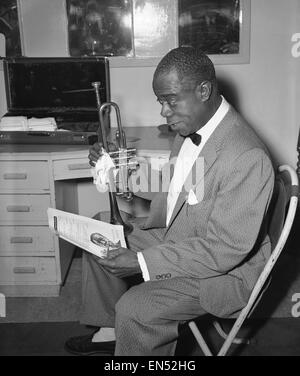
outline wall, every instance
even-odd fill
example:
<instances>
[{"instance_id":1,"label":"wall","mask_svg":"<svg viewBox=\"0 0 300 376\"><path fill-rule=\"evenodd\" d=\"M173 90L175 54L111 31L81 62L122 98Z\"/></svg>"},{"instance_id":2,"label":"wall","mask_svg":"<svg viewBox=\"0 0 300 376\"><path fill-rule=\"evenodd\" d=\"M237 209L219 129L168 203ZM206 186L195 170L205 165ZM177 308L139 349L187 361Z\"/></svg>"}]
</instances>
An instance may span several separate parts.
<instances>
[{"instance_id":1,"label":"wall","mask_svg":"<svg viewBox=\"0 0 300 376\"><path fill-rule=\"evenodd\" d=\"M4 115L7 110L7 107L5 93L5 86L3 72L3 68L1 64L0 65L0 117Z\"/></svg>"},{"instance_id":2,"label":"wall","mask_svg":"<svg viewBox=\"0 0 300 376\"><path fill-rule=\"evenodd\" d=\"M272 153L280 163L289 163L296 166L297 156L296 149L300 119L299 110L296 105L300 98L299 85L299 59L293 58L291 52L291 35L300 31L299 22L300 0L251 0L251 40L250 63L239 65L217 65L217 75L227 88L229 97L266 142ZM64 9L64 0L20 0L22 7L22 16L25 52L27 56L67 56L67 30ZM152 92L151 84L154 67L128 68L111 68L111 85L112 99L119 104L124 125L133 126L138 125L143 126L158 125L164 121L159 114L160 108ZM4 103L3 95L0 88L0 102ZM0 86L2 79L0 70ZM0 110L3 111L3 105L1 104Z\"/></svg>"},{"instance_id":3,"label":"wall","mask_svg":"<svg viewBox=\"0 0 300 376\"><path fill-rule=\"evenodd\" d=\"M0 118L4 112L5 113L7 107L6 103L5 92L5 88L3 70L3 65L1 59L0 62ZM2 34L0 34L0 56L5 57L5 36Z\"/></svg>"},{"instance_id":4,"label":"wall","mask_svg":"<svg viewBox=\"0 0 300 376\"><path fill-rule=\"evenodd\" d=\"M251 45L250 64L235 66L217 66L218 76L232 82L237 92L238 106L242 113L256 129L267 143L273 153L281 163L290 163L295 166L297 159L296 149L299 127L299 110L295 103L300 100L299 89L299 68L300 59L295 59L291 53L291 35L300 31L299 15L300 1L296 0L283 1L277 0L252 0Z\"/></svg>"},{"instance_id":5,"label":"wall","mask_svg":"<svg viewBox=\"0 0 300 376\"><path fill-rule=\"evenodd\" d=\"M300 55L299 40L298 38L297 58L293 58L297 61L293 65L294 72L291 76L295 90L295 94L293 98L293 105L292 114L293 112L295 119L294 117L293 124L295 125L296 131L297 133L298 128L300 125L300 111L299 107L300 97ZM300 28L300 0L299 0L296 7L295 12L295 18L293 26L294 30L298 35L299 38ZM298 136L296 133L296 138L298 138Z\"/></svg>"}]
</instances>

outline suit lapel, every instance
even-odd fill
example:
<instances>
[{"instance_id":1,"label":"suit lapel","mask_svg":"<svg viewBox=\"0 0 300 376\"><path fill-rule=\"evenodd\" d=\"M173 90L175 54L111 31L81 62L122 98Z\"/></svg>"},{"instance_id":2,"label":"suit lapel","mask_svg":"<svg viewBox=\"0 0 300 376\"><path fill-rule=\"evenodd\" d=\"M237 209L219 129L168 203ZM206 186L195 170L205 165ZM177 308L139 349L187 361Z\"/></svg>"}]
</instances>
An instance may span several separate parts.
<instances>
[{"instance_id":1,"label":"suit lapel","mask_svg":"<svg viewBox=\"0 0 300 376\"><path fill-rule=\"evenodd\" d=\"M216 160L218 156L218 152L221 147L221 142L225 136L225 134L229 132L233 123L235 111L231 106L229 111L204 146L198 157L204 159L204 174L198 172L196 161L194 164L186 180L186 183L188 182L192 183L192 177L195 176L196 178L195 184L188 184L184 184L183 188L178 198L169 223L167 231L170 227L187 199L190 189L194 189L205 177Z\"/></svg>"},{"instance_id":2,"label":"suit lapel","mask_svg":"<svg viewBox=\"0 0 300 376\"><path fill-rule=\"evenodd\" d=\"M216 152L214 143L208 141L199 155L198 158L203 158L204 162L204 174L202 174L202 171L199 172L199 166L197 165L197 161L193 164L192 168L179 195L174 209L168 226L169 229L178 213L186 201L190 190L195 188L204 178L207 173L214 163L217 157L217 153ZM194 182L193 181L193 177L195 177Z\"/></svg>"},{"instance_id":3,"label":"suit lapel","mask_svg":"<svg viewBox=\"0 0 300 376\"><path fill-rule=\"evenodd\" d=\"M231 106L229 111L204 146L199 156L200 157L204 158L204 172L203 176L197 176L194 172L197 164L194 164L190 173L187 181L191 181L191 175L193 172L196 177L196 183L191 185L190 189L192 189L198 185L208 173L218 157L218 153L222 146L222 141L231 130L236 118L236 112ZM157 194L152 201L149 215L143 227L144 229L156 227L164 227L166 222L167 196L169 192L163 192ZM173 212L166 232L168 231L185 202L189 191L187 185L184 185L182 192L180 193ZM184 138L177 134L172 147L172 151L170 156L170 160L178 155L183 142ZM166 165L166 168L170 168L170 179L173 175L172 163Z\"/></svg>"}]
</instances>

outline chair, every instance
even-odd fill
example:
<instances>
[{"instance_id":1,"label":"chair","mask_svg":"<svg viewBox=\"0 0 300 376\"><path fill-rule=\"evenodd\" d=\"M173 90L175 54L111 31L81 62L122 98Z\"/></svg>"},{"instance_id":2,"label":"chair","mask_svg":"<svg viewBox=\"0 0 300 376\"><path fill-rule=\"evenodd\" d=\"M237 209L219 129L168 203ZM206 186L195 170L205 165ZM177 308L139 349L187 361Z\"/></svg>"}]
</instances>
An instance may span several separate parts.
<instances>
[{"instance_id":1,"label":"chair","mask_svg":"<svg viewBox=\"0 0 300 376\"><path fill-rule=\"evenodd\" d=\"M278 168L276 176L273 196L269 208L267 216L267 230L271 240L272 252L270 257L256 283L249 298L247 305L242 309L235 320L234 324L228 334L223 331L219 323L216 320L213 324L218 332L225 340L216 356L225 356L233 343L245 343L245 340L236 338L237 334L244 322L251 314L256 307L268 286L271 278L271 272L283 249L290 232L295 216L298 200L298 178L294 169L287 165L283 165ZM200 347L206 356L212 356L214 355L209 348L198 328L195 321L190 321L188 324ZM286 175L288 175L288 183L286 183Z\"/></svg>"}]
</instances>

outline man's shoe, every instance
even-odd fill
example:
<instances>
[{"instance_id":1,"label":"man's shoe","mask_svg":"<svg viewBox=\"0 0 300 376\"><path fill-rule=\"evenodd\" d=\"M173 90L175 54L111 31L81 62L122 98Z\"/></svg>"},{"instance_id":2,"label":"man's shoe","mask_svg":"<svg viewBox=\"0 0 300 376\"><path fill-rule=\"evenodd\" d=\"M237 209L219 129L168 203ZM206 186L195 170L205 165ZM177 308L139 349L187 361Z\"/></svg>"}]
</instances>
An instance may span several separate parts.
<instances>
[{"instance_id":1,"label":"man's shoe","mask_svg":"<svg viewBox=\"0 0 300 376\"><path fill-rule=\"evenodd\" d=\"M94 333L93 334L82 336L77 337L73 337L66 341L65 345L65 349L72 354L85 356L99 353L109 355L113 355L115 347L115 341L97 342L92 342L92 340Z\"/></svg>"}]
</instances>

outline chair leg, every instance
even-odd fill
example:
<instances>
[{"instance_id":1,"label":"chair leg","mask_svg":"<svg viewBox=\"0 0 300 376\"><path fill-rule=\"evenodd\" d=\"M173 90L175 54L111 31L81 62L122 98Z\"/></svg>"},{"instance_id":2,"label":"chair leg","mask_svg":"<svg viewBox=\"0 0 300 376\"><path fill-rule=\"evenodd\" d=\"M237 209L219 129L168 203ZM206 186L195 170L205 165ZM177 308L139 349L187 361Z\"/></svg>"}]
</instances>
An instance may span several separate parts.
<instances>
[{"instance_id":1,"label":"chair leg","mask_svg":"<svg viewBox=\"0 0 300 376\"><path fill-rule=\"evenodd\" d=\"M188 323L189 326L197 341L205 356L213 356L212 352L211 352L206 343L204 340L204 339L196 325L194 321L192 321Z\"/></svg>"},{"instance_id":2,"label":"chair leg","mask_svg":"<svg viewBox=\"0 0 300 376\"><path fill-rule=\"evenodd\" d=\"M217 332L223 339L227 339L228 335L223 329L221 325L218 321L214 321L213 324ZM249 339L236 337L232 342L232 343L237 344L245 344L249 345L250 344L250 340Z\"/></svg>"}]
</instances>

